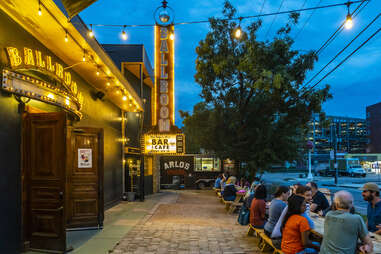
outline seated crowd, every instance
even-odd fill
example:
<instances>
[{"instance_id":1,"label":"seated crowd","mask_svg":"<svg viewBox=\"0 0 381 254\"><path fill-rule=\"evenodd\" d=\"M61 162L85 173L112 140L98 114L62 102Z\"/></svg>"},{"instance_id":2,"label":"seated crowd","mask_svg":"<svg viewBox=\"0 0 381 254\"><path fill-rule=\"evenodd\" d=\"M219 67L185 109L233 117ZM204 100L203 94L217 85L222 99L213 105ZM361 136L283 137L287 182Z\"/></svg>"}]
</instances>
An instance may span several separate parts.
<instances>
[{"instance_id":1,"label":"seated crowd","mask_svg":"<svg viewBox=\"0 0 381 254\"><path fill-rule=\"evenodd\" d=\"M276 190L266 213L266 201L267 193L265 185L253 183L246 196L244 203L246 207L250 209L250 224L255 228L264 229L264 233L272 239L273 246L287 254L322 253L356 253L359 251L362 253L372 253L373 247L369 232L381 234L381 200L379 196L379 190L377 185L372 183L365 184L362 193L364 200L369 201L368 210L368 221L365 223L360 215L354 213L354 207L353 196L348 191L339 191L335 193L331 206L325 195L318 190L318 185L314 182L310 182L305 185L297 184L289 188L285 186L279 186ZM311 233L314 229L315 225L310 216L311 213L325 217L324 224L324 234L322 239Z\"/></svg>"}]
</instances>

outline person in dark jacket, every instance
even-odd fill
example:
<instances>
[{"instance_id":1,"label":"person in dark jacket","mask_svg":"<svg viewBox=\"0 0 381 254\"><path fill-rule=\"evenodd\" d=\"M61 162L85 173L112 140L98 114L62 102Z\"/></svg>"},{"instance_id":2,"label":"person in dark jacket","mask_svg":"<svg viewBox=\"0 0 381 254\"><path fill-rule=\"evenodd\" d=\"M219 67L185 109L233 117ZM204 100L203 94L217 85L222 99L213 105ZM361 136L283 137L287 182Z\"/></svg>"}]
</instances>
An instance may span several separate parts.
<instances>
[{"instance_id":1,"label":"person in dark jacket","mask_svg":"<svg viewBox=\"0 0 381 254\"><path fill-rule=\"evenodd\" d=\"M236 197L236 195L237 189L235 188L236 178L237 177L232 176L230 177L229 177L227 181L224 189L222 193L223 199L227 201L234 201Z\"/></svg>"}]
</instances>

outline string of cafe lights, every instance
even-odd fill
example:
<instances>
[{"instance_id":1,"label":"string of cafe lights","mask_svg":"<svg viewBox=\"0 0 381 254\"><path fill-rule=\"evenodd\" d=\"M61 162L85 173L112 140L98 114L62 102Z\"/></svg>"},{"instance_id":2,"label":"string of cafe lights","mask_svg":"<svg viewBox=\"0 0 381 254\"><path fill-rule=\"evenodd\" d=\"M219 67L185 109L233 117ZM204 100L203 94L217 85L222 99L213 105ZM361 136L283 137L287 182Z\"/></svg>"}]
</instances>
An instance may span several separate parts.
<instances>
[{"instance_id":1,"label":"string of cafe lights","mask_svg":"<svg viewBox=\"0 0 381 254\"><path fill-rule=\"evenodd\" d=\"M238 17L226 18L221 18L218 20L225 21L231 21L236 20L240 22L246 19L258 18L271 16L275 16L284 14L297 13L307 11L312 11L320 9L324 9L342 6L349 6L353 4L361 3L365 1L371 1L369 0L358 0L354 1L349 1L345 2L321 6L317 6L306 8L302 8L291 10L280 11L269 13L260 13L256 15L242 16ZM88 34L90 37L94 37L93 27L113 27L122 28L121 36L123 40L127 40L128 36L126 36L126 28L139 27L154 27L156 24L89 24L90 29ZM178 22L173 24L176 26L181 25L209 23L209 20L199 20L201 21ZM346 22L351 23L352 19L351 15L347 15ZM240 32L236 34L243 34ZM237 27L240 29L240 26Z\"/></svg>"},{"instance_id":2,"label":"string of cafe lights","mask_svg":"<svg viewBox=\"0 0 381 254\"><path fill-rule=\"evenodd\" d=\"M49 14L61 27L65 33L64 42L67 43L70 41L72 41L79 46L78 47L82 48L83 53L82 60L70 66L65 67L64 69L69 69L73 67L82 63L87 62L93 64L95 68L95 75L100 77L102 72L106 80L106 92L113 88L116 94L120 94L123 101L128 102L129 107L135 111L139 111L139 107L137 102L132 100L132 97L125 87L122 86L119 81L115 80L115 78L110 75L110 71L105 69L101 64L97 63L93 56L84 48L81 45L68 31L65 26L60 23L57 19L43 4L40 0L38 0L38 16L43 16L43 11ZM122 31L121 37L127 39L127 34ZM88 34L90 37L94 37L94 33L93 34L91 29ZM114 84L112 87L112 83Z\"/></svg>"}]
</instances>

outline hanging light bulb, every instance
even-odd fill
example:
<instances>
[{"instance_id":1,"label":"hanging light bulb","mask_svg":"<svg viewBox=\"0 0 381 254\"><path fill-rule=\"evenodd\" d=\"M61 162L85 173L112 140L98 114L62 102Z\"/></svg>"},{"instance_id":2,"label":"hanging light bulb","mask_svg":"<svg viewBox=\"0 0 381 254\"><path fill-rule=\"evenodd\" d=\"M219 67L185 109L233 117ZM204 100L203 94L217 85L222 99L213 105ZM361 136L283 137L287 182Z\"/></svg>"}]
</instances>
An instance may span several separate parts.
<instances>
[{"instance_id":1,"label":"hanging light bulb","mask_svg":"<svg viewBox=\"0 0 381 254\"><path fill-rule=\"evenodd\" d=\"M84 49L82 61L85 62L86 60L86 53Z\"/></svg>"},{"instance_id":2,"label":"hanging light bulb","mask_svg":"<svg viewBox=\"0 0 381 254\"><path fill-rule=\"evenodd\" d=\"M235 36L236 38L240 38L241 36L241 29L242 28L238 27L235 32Z\"/></svg>"},{"instance_id":3,"label":"hanging light bulb","mask_svg":"<svg viewBox=\"0 0 381 254\"><path fill-rule=\"evenodd\" d=\"M41 4L40 0L39 0L38 4L39 2L38 15L41 16L42 16Z\"/></svg>"},{"instance_id":4,"label":"hanging light bulb","mask_svg":"<svg viewBox=\"0 0 381 254\"><path fill-rule=\"evenodd\" d=\"M171 33L169 37L171 39L169 40L174 40L175 36L174 33Z\"/></svg>"},{"instance_id":5,"label":"hanging light bulb","mask_svg":"<svg viewBox=\"0 0 381 254\"><path fill-rule=\"evenodd\" d=\"M123 101L126 101L127 100L127 96L123 96L122 100L123 98Z\"/></svg>"},{"instance_id":6,"label":"hanging light bulb","mask_svg":"<svg viewBox=\"0 0 381 254\"><path fill-rule=\"evenodd\" d=\"M92 24L90 24L90 30L88 34L90 38L91 36L91 38L94 37L93 29L92 28Z\"/></svg>"},{"instance_id":7,"label":"hanging light bulb","mask_svg":"<svg viewBox=\"0 0 381 254\"><path fill-rule=\"evenodd\" d=\"M64 37L65 42L68 42L68 34L66 30L65 33L65 39Z\"/></svg>"},{"instance_id":8,"label":"hanging light bulb","mask_svg":"<svg viewBox=\"0 0 381 254\"><path fill-rule=\"evenodd\" d=\"M348 14L346 18L345 25L344 23L345 28L349 30L350 29L353 27L353 22L352 18L350 14Z\"/></svg>"},{"instance_id":9,"label":"hanging light bulb","mask_svg":"<svg viewBox=\"0 0 381 254\"><path fill-rule=\"evenodd\" d=\"M99 68L97 68L97 70L96 75L99 76L100 74Z\"/></svg>"},{"instance_id":10,"label":"hanging light bulb","mask_svg":"<svg viewBox=\"0 0 381 254\"><path fill-rule=\"evenodd\" d=\"M110 82L107 82L106 85L109 86L110 86Z\"/></svg>"},{"instance_id":11,"label":"hanging light bulb","mask_svg":"<svg viewBox=\"0 0 381 254\"><path fill-rule=\"evenodd\" d=\"M123 28L122 34L122 38L123 40L127 40L128 37L126 32L125 31L126 25L124 25Z\"/></svg>"},{"instance_id":12,"label":"hanging light bulb","mask_svg":"<svg viewBox=\"0 0 381 254\"><path fill-rule=\"evenodd\" d=\"M347 13L346 20L344 24L344 27L349 30L350 29L353 27L353 22L352 17L350 13L350 8L351 2L349 1L346 3L347 7Z\"/></svg>"},{"instance_id":13,"label":"hanging light bulb","mask_svg":"<svg viewBox=\"0 0 381 254\"><path fill-rule=\"evenodd\" d=\"M234 34L237 39L239 39L241 36L242 35L241 26L242 17L240 17L239 20L239 24L237 28L236 29Z\"/></svg>"}]
</instances>

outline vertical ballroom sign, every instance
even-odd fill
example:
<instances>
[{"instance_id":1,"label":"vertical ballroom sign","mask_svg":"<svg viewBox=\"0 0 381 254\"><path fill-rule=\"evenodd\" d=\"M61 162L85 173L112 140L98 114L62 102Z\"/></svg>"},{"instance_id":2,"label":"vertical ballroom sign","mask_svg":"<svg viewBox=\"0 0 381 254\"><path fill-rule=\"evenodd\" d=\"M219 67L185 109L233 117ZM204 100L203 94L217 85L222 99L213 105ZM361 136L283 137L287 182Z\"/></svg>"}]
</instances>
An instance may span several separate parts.
<instances>
[{"instance_id":1,"label":"vertical ballroom sign","mask_svg":"<svg viewBox=\"0 0 381 254\"><path fill-rule=\"evenodd\" d=\"M174 105L174 39L172 35L174 34L174 25L165 26L155 25L155 83L156 81L155 90L155 98L153 124L158 126L158 129L160 133L170 132L171 128L174 124L174 112L175 114Z\"/></svg>"}]
</instances>

